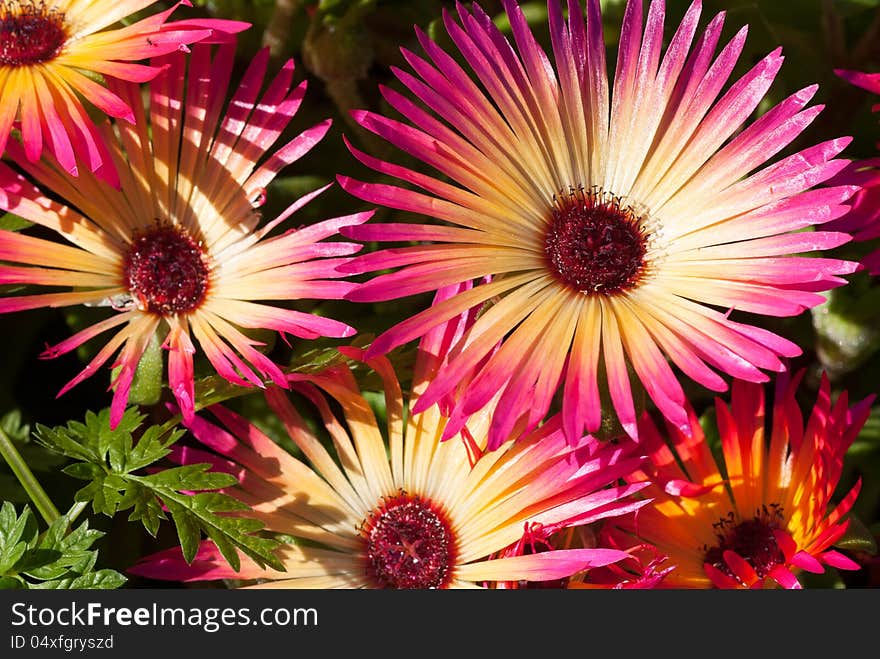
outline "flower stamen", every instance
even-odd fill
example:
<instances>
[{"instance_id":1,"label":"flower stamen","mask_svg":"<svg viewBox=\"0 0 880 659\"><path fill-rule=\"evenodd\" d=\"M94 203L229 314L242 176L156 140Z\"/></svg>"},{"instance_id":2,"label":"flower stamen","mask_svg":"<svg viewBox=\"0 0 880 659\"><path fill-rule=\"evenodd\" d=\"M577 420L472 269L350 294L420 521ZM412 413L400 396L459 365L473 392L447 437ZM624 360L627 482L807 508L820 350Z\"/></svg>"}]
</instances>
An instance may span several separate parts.
<instances>
[{"instance_id":1,"label":"flower stamen","mask_svg":"<svg viewBox=\"0 0 880 659\"><path fill-rule=\"evenodd\" d=\"M596 188L587 191L579 187L554 196L549 225L545 237L545 252L549 269L560 281L582 293L592 295L613 295L630 289L637 285L645 269L649 238L643 227L642 218L629 206L623 204L620 198Z\"/></svg>"},{"instance_id":2,"label":"flower stamen","mask_svg":"<svg viewBox=\"0 0 880 659\"><path fill-rule=\"evenodd\" d=\"M756 512L754 518L738 522L732 512L712 525L719 543L711 548L704 547L705 555L704 562L713 566L728 576L738 578L724 559L724 552L732 551L749 563L760 579L767 577L775 566L785 563L785 557L775 538L774 530L779 529L784 519L782 508L778 503L761 506Z\"/></svg>"},{"instance_id":3,"label":"flower stamen","mask_svg":"<svg viewBox=\"0 0 880 659\"><path fill-rule=\"evenodd\" d=\"M161 315L171 315L190 311L198 307L205 299L209 282L209 270L204 252L200 246L190 235L180 228L168 225L157 225L156 227L134 239L124 263L124 279L139 307L146 311Z\"/></svg>"},{"instance_id":4,"label":"flower stamen","mask_svg":"<svg viewBox=\"0 0 880 659\"><path fill-rule=\"evenodd\" d=\"M449 525L440 511L427 500L401 492L396 496L385 498L379 507L372 512L361 528L362 537L366 540L369 573L379 588L400 589L424 589L443 588L448 584L454 559L454 544Z\"/></svg>"},{"instance_id":5,"label":"flower stamen","mask_svg":"<svg viewBox=\"0 0 880 659\"><path fill-rule=\"evenodd\" d=\"M0 0L0 65L14 67L38 64L52 60L59 54L68 38L68 33L64 13L53 7L47 7L45 2L10 2L6 0Z\"/></svg>"}]
</instances>

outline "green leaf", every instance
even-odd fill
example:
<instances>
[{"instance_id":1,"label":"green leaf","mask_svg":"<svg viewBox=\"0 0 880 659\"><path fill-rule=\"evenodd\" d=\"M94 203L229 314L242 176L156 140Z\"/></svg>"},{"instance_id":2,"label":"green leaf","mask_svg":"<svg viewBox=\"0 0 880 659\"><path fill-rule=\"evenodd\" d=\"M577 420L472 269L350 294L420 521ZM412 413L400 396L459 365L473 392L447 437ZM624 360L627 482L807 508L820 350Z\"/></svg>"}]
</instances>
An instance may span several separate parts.
<instances>
[{"instance_id":1,"label":"green leaf","mask_svg":"<svg viewBox=\"0 0 880 659\"><path fill-rule=\"evenodd\" d=\"M128 517L128 521L140 521L151 536L155 537L159 529L161 521L168 519L159 502L151 491L145 488L130 488L128 495L121 503L123 510L131 507L132 511Z\"/></svg>"},{"instance_id":2,"label":"green leaf","mask_svg":"<svg viewBox=\"0 0 880 659\"><path fill-rule=\"evenodd\" d=\"M98 465L90 463L85 463L81 462L69 465L62 469L62 472L75 478L82 480L91 480L103 477L105 471Z\"/></svg>"},{"instance_id":3,"label":"green leaf","mask_svg":"<svg viewBox=\"0 0 880 659\"><path fill-rule=\"evenodd\" d=\"M167 426L152 426L144 432L138 441L125 456L124 463L124 471L129 472L141 469L157 461L170 453L170 446L178 440L184 433L180 429L169 433Z\"/></svg>"},{"instance_id":4,"label":"green leaf","mask_svg":"<svg viewBox=\"0 0 880 659\"><path fill-rule=\"evenodd\" d=\"M72 578L57 579L40 583L32 586L31 589L73 589L77 590L82 589L116 589L127 583L127 577L114 570L106 569L93 572Z\"/></svg>"},{"instance_id":5,"label":"green leaf","mask_svg":"<svg viewBox=\"0 0 880 659\"><path fill-rule=\"evenodd\" d=\"M834 545L839 548L852 551L863 551L873 555L877 554L878 548L876 540L868 527L854 514L850 513L848 516L849 523L845 535Z\"/></svg>"},{"instance_id":6,"label":"green leaf","mask_svg":"<svg viewBox=\"0 0 880 659\"><path fill-rule=\"evenodd\" d=\"M66 516L58 518L43 535L37 547L32 550L29 559L38 567L19 567L20 571L37 578L46 580L59 578L69 573L85 574L93 569L98 553L89 550L92 544L105 533L89 528L87 521L68 534L69 521Z\"/></svg>"},{"instance_id":7,"label":"green leaf","mask_svg":"<svg viewBox=\"0 0 880 659\"><path fill-rule=\"evenodd\" d=\"M189 513L186 507L170 498L165 504L173 519L184 559L188 563L192 562L197 552L201 536L197 517ZM236 555L232 560L226 557L236 571L239 567L238 559Z\"/></svg>"},{"instance_id":8,"label":"green leaf","mask_svg":"<svg viewBox=\"0 0 880 659\"><path fill-rule=\"evenodd\" d=\"M196 482L210 484L229 483L230 475L204 471L209 465L199 464L165 471L177 472L165 478L162 472L141 478L137 477L137 481L148 486L163 503L171 515L176 528L184 558L188 562L192 561L198 549L202 530L216 544L221 553L233 569L238 570L240 563L236 548L242 551L263 567L267 565L279 570L286 569L274 553L279 545L277 540L254 535L263 528L262 522L250 517L222 514L240 512L249 509L246 505L229 495L217 492L201 492L194 494L183 494L180 489L193 490L192 483L184 478L182 487L180 477L187 474L180 469L193 468L191 478ZM221 480L217 476L228 477Z\"/></svg>"},{"instance_id":9,"label":"green leaf","mask_svg":"<svg viewBox=\"0 0 880 659\"><path fill-rule=\"evenodd\" d=\"M0 588L79 588L92 587L115 588L124 583L125 578L112 570L94 571L99 553L90 547L105 533L89 528L87 520L71 531L71 512L59 517L41 535L35 517L27 505L19 516L12 505L6 501L0 509Z\"/></svg>"},{"instance_id":10,"label":"green leaf","mask_svg":"<svg viewBox=\"0 0 880 659\"><path fill-rule=\"evenodd\" d=\"M234 485L237 481L232 475L221 472L208 472L210 465L206 463L199 463L173 468L169 468L142 478L138 480L153 489L169 488L173 490L189 489L194 490L220 489Z\"/></svg>"},{"instance_id":11,"label":"green leaf","mask_svg":"<svg viewBox=\"0 0 880 659\"><path fill-rule=\"evenodd\" d=\"M35 541L38 529L35 517L29 507L25 506L24 511L20 516L16 514L14 504L5 501L0 509L0 574L10 573Z\"/></svg>"},{"instance_id":12,"label":"green leaf","mask_svg":"<svg viewBox=\"0 0 880 659\"><path fill-rule=\"evenodd\" d=\"M64 427L49 428L38 426L36 437L44 445L79 461L65 467L63 472L88 483L74 494L76 502L90 502L93 511L109 516L129 510L128 521L140 522L150 535L155 536L168 510L176 529L186 561L193 560L204 534L218 545L223 556L237 569L239 565L238 550L244 552L259 564L284 569L274 552L279 542L256 535L263 527L263 523L253 518L234 515L249 508L230 495L214 491L237 485L237 479L228 473L210 471L210 465L206 463L161 468L150 474L138 473L167 456L184 431L174 428L173 422L145 429L136 440L133 434L143 422L145 416L129 408L115 430L109 428L109 410L102 410L99 414L87 413L84 423L70 422ZM66 558L44 556L39 575L48 579L60 577L59 571L72 569L74 561L86 561L89 557L75 552L73 547L49 544L39 550L61 552Z\"/></svg>"}]
</instances>

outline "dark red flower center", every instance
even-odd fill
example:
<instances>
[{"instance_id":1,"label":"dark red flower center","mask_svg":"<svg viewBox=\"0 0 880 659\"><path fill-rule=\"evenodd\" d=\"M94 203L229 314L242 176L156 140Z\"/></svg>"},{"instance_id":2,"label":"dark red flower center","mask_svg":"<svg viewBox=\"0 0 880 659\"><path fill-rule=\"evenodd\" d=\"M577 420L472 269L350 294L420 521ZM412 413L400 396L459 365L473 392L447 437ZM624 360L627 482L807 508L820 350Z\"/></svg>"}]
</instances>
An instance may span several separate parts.
<instances>
[{"instance_id":1,"label":"dark red flower center","mask_svg":"<svg viewBox=\"0 0 880 659\"><path fill-rule=\"evenodd\" d=\"M575 189L555 197L549 226L545 239L545 252L549 269L560 281L582 293L612 295L635 287L644 269L647 249L647 238L641 227L641 218L629 207L622 204L620 199L596 189L589 191Z\"/></svg>"},{"instance_id":2,"label":"dark red flower center","mask_svg":"<svg viewBox=\"0 0 880 659\"><path fill-rule=\"evenodd\" d=\"M454 544L449 525L440 511L423 498L402 493L385 499L380 507L372 512L362 529L365 539L370 573L379 588L396 589L429 589L445 587L450 580L454 558Z\"/></svg>"},{"instance_id":3,"label":"dark red flower center","mask_svg":"<svg viewBox=\"0 0 880 659\"><path fill-rule=\"evenodd\" d=\"M760 578L765 578L775 566L784 563L785 559L774 535L774 530L779 529L783 519L782 508L777 504L763 505L754 518L736 523L733 513L713 524L719 544L710 548L704 547L705 553L704 562L712 565L728 576L737 578L722 556L725 551L731 550L748 562Z\"/></svg>"},{"instance_id":4,"label":"dark red flower center","mask_svg":"<svg viewBox=\"0 0 880 659\"><path fill-rule=\"evenodd\" d=\"M53 7L47 7L45 2L35 2L0 0L0 65L16 67L36 64L48 61L58 55L68 37L64 14Z\"/></svg>"},{"instance_id":5,"label":"dark red flower center","mask_svg":"<svg viewBox=\"0 0 880 659\"><path fill-rule=\"evenodd\" d=\"M209 272L203 250L193 238L179 228L165 225L157 227L135 238L124 263L124 278L133 296L144 310L161 315L169 315L188 312L199 306L205 297L209 281Z\"/></svg>"}]
</instances>

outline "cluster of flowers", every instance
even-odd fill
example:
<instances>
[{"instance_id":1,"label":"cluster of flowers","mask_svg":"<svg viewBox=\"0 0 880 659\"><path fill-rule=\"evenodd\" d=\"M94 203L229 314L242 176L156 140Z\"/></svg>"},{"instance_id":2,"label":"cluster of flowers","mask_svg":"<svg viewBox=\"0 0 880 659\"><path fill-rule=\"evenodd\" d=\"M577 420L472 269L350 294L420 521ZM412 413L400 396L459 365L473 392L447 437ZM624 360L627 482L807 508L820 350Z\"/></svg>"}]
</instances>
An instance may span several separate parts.
<instances>
[{"instance_id":1,"label":"cluster of flowers","mask_svg":"<svg viewBox=\"0 0 880 659\"><path fill-rule=\"evenodd\" d=\"M832 546L844 535L859 485L834 504L845 453L868 416L871 399L850 406L844 393L833 402L827 377L805 422L795 397L800 377L786 367L802 348L769 330L734 321L731 311L791 317L815 306L861 264L802 254L880 235L877 160L856 164L837 157L850 140L832 139L766 165L814 120L822 106L807 106L817 87L802 88L746 126L783 64L777 49L727 87L747 36L745 27L718 50L725 15L714 16L698 36L701 0L693 2L664 50L664 0L627 2L612 80L608 75L599 0L547 3L551 52L541 47L515 0L504 0L510 37L476 4L442 15L454 54L417 31L423 54L402 51L411 71L393 70L404 91L380 89L400 120L357 110L356 122L437 173L433 175L379 159L348 144L354 158L398 185L337 177L342 189L361 200L437 221L376 223L363 211L282 232L274 231L329 186L308 193L268 223L258 214L269 181L319 143L331 124L327 120L274 148L306 94L288 61L265 86L269 54L261 51L229 92L238 33L248 25L226 20L170 20L176 7L118 29L107 28L155 3L149 0L1 0L0 5L0 207L37 225L39 233L0 231L0 283L34 286L37 292L0 297L0 312L78 305L108 306L107 318L46 349L45 357L60 356L113 329L111 337L62 393L113 361L111 426L120 422L140 359L155 336L167 350L167 381L184 424L204 448L180 447L172 456L181 463L207 462L239 479L231 490L268 529L304 540L282 549L283 573L265 569L244 557L235 572L208 540L189 564L177 548L144 558L131 573L174 580L241 579L255 586L373 588L521 587L531 581L578 587L800 587L798 573L861 567ZM290 308L291 300L385 301L435 291L434 304L379 335L366 349L340 347L349 364L364 363L383 381L388 424L379 424L349 365L309 374L288 371L268 358L248 330L269 330L303 339L352 337L358 328ZM218 404L198 415L193 372L197 345L216 373L237 385L258 387L307 462L294 458L244 418ZM723 458L717 462L673 366L702 387L732 395L715 406ZM386 353L418 338L412 388L405 394ZM317 435L290 400L291 393L312 407L325 426ZM880 75L840 72L854 83L880 93ZM764 386L777 373L767 436ZM407 245L356 254L371 240ZM81 98L110 117L94 123ZM635 393L644 391L657 411L647 412ZM863 263L874 274L880 272L880 254Z\"/></svg>"}]
</instances>

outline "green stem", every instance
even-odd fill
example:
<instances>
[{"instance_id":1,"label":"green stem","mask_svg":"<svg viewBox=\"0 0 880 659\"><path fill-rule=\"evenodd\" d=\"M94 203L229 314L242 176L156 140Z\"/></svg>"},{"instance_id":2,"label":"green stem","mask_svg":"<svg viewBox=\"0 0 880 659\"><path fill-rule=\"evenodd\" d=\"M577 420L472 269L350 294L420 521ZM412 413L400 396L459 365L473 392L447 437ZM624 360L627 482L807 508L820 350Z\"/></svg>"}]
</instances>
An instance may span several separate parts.
<instances>
[{"instance_id":1,"label":"green stem","mask_svg":"<svg viewBox=\"0 0 880 659\"><path fill-rule=\"evenodd\" d=\"M51 525L61 515L58 511L21 456L6 432L0 427L0 454L9 466L46 522Z\"/></svg>"},{"instance_id":2,"label":"green stem","mask_svg":"<svg viewBox=\"0 0 880 659\"><path fill-rule=\"evenodd\" d=\"M87 507L88 503L83 501L84 502L77 502L73 505L68 513L67 512L69 526L73 528L73 524L76 519L83 511Z\"/></svg>"}]
</instances>

